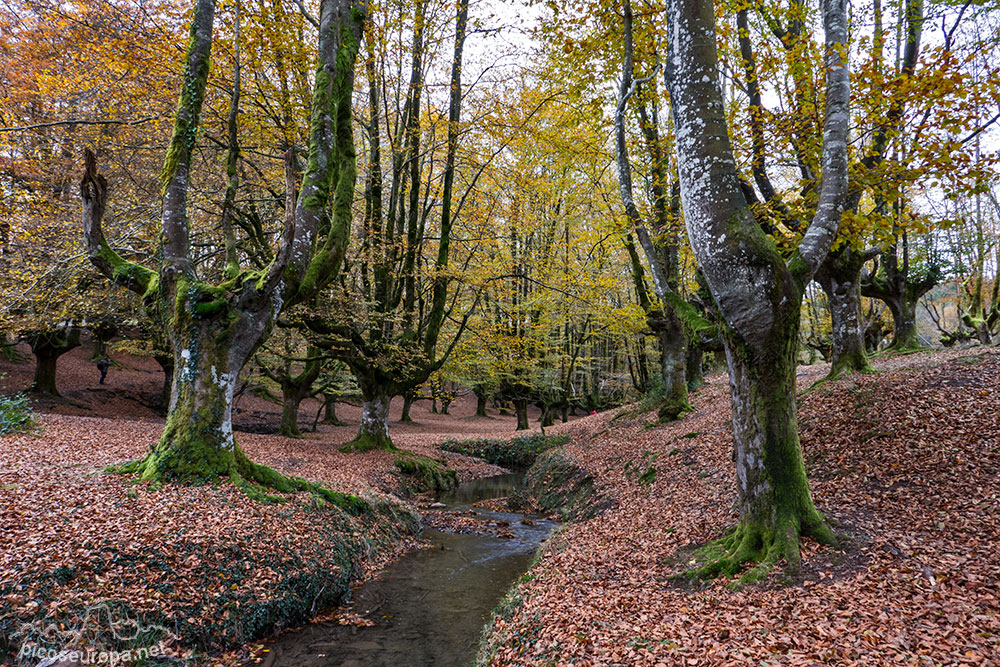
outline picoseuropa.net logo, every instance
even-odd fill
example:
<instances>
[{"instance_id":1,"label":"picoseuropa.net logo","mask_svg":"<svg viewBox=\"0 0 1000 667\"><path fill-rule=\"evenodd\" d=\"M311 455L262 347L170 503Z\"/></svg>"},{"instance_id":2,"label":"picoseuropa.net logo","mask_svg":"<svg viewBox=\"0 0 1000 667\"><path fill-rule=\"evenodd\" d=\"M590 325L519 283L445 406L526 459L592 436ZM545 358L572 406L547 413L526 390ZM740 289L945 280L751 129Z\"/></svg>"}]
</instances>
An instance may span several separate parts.
<instances>
[{"instance_id":1,"label":"picoseuropa.net logo","mask_svg":"<svg viewBox=\"0 0 1000 667\"><path fill-rule=\"evenodd\" d=\"M166 653L165 646L176 637L165 627L130 618L127 613L116 613L109 603L101 603L87 608L81 621L73 626L67 627L48 617L29 623L22 624L15 634L15 638L20 637L21 643L17 658L20 664L61 665L123 665L156 657ZM109 644L129 647L121 649L98 648Z\"/></svg>"}]
</instances>

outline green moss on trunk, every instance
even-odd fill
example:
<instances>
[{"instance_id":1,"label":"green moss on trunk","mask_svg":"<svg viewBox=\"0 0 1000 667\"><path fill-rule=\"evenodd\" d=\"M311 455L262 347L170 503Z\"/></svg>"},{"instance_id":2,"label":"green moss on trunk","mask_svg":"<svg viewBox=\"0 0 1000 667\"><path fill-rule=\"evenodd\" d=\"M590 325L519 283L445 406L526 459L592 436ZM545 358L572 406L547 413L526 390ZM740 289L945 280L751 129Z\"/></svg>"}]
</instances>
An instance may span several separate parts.
<instances>
[{"instance_id":1,"label":"green moss on trunk","mask_svg":"<svg viewBox=\"0 0 1000 667\"><path fill-rule=\"evenodd\" d=\"M758 563L762 569L750 576L758 576L782 559L793 573L800 564L799 537L809 536L824 544L836 544L836 538L812 502L799 439L796 411L795 377L797 354L798 312L797 308L787 310L775 324L770 335L763 345L753 349L731 331L727 332L725 342L731 377L735 450L740 513L740 522L735 531L720 543L724 553L691 574L698 578L737 574L747 563Z\"/></svg>"}]
</instances>

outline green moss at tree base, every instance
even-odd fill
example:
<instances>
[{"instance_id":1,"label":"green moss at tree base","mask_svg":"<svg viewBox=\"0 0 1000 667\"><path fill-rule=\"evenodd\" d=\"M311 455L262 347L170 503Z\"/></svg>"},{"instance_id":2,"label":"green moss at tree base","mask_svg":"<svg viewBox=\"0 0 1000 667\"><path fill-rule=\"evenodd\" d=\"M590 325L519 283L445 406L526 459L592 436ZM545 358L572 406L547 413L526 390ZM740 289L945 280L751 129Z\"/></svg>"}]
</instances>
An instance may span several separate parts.
<instances>
[{"instance_id":1,"label":"green moss at tree base","mask_svg":"<svg viewBox=\"0 0 1000 667\"><path fill-rule=\"evenodd\" d=\"M704 580L741 575L734 585L742 585L756 582L764 578L780 563L784 562L785 573L793 576L798 574L801 562L800 537L808 536L825 545L837 545L837 540L820 513L814 509L800 516L787 512L779 513L772 526L746 521L740 523L726 535L707 544L695 552L695 557L702 565L681 574L677 578L692 580Z\"/></svg>"},{"instance_id":2,"label":"green moss at tree base","mask_svg":"<svg viewBox=\"0 0 1000 667\"><path fill-rule=\"evenodd\" d=\"M685 413L694 411L692 407L685 397L684 399L671 398L667 398L662 401L657 408L658 423L667 423L681 419Z\"/></svg>"},{"instance_id":3,"label":"green moss at tree base","mask_svg":"<svg viewBox=\"0 0 1000 667\"><path fill-rule=\"evenodd\" d=\"M355 438L341 446L338 450L345 453L354 452L366 452L376 450L398 451L398 449L394 444L389 436L379 437L366 432L359 432Z\"/></svg>"},{"instance_id":4,"label":"green moss at tree base","mask_svg":"<svg viewBox=\"0 0 1000 667\"><path fill-rule=\"evenodd\" d=\"M140 475L139 481L149 484L156 489L167 483L212 484L227 480L249 497L264 503L285 503L289 498L278 494L291 494L306 492L313 494L316 504L330 503L355 516L373 511L371 505L362 498L328 489L319 484L297 477L284 475L270 467L252 462L237 446L232 454L232 465L228 465L226 474L204 474L207 469L202 469L200 474L183 476L177 474L163 464L170 459L157 454L156 448L143 458L106 468L106 474ZM184 470L194 470L190 465L185 465Z\"/></svg>"}]
</instances>

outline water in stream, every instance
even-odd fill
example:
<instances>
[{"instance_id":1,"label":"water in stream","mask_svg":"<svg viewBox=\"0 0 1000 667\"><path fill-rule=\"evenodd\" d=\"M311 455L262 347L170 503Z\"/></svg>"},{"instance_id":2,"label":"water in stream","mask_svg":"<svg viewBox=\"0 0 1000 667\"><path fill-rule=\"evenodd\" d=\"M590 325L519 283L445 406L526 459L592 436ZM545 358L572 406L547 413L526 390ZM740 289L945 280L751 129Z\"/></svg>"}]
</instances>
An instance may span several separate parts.
<instances>
[{"instance_id":1,"label":"water in stream","mask_svg":"<svg viewBox=\"0 0 1000 667\"><path fill-rule=\"evenodd\" d=\"M276 667L423 667L466 667L472 663L483 628L490 613L515 580L526 570L534 553L553 528L554 522L534 517L530 525L520 523L525 515L472 508L481 518L509 522L513 538L501 538L494 535L454 534L428 529L422 535L434 547L413 552L390 566L383 576L358 588L353 595L352 610L378 623L371 627L343 626L331 623L312 624L297 632L284 635L271 645L266 664ZM448 496L439 499L452 510L468 510L475 501L506 496L516 486L515 474L468 482Z\"/></svg>"}]
</instances>

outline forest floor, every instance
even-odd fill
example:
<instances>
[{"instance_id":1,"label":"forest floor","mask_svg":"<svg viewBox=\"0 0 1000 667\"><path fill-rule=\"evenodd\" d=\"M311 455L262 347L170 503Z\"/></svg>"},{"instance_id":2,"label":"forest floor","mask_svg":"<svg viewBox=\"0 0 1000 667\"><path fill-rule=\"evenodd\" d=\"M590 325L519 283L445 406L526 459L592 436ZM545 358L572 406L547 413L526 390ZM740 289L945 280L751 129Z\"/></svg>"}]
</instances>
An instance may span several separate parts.
<instances>
[{"instance_id":1,"label":"forest floor","mask_svg":"<svg viewBox=\"0 0 1000 667\"><path fill-rule=\"evenodd\" d=\"M777 571L766 581L734 590L725 579L698 588L678 585L672 577L691 568L692 550L736 523L728 385L724 377L714 378L693 396L694 413L671 425L654 425L654 415L608 411L552 430L573 437L565 450L594 476L616 506L595 519L567 525L550 540L539 561L506 600L485 641L481 661L491 665L928 665L1000 665L1000 350L978 348L875 360L879 372L820 385L800 398L799 409L803 447L815 501L842 537L838 550L805 542L801 576L789 584ZM822 376L822 366L800 367L800 391Z\"/></svg>"},{"instance_id":2,"label":"forest floor","mask_svg":"<svg viewBox=\"0 0 1000 667\"><path fill-rule=\"evenodd\" d=\"M716 376L693 396L694 413L671 425L654 425L654 415L624 408L586 417L546 431L571 435L566 451L593 476L613 507L594 519L564 525L496 617L485 644L491 665L896 665L1000 664L1000 482L1000 351L993 349L917 354L875 361L880 373L820 385L799 400L803 445L816 502L843 537L839 550L804 544L802 577L788 585L774 578L733 591L722 580L700 589L675 585L670 577L686 568L691 550L736 522L727 380ZM230 644L241 642L235 618L259 615L264 628L289 598L328 599L305 583L316 576L366 578L417 542L406 530L314 508L307 497L281 505L262 505L227 485L149 490L119 476L101 474L104 465L140 456L158 435L162 421L150 407L162 377L152 360L127 358L109 373L110 385L102 388L84 350L76 350L60 360L61 400L41 403L40 432L0 439L0 643L26 619L71 624L73 612L110 599L126 603L111 614L155 619L212 647L221 631ZM323 426L301 439L237 432L239 443L255 461L407 511L394 496L399 487L391 453L341 454L335 446L354 436L359 409L337 406L346 427ZM440 450L436 444L453 437L511 437L513 417L474 418L474 399L467 395L452 405L452 416L431 415L425 402L413 408L418 425L391 425L400 447L445 460L465 479L494 474L498 468ZM248 394L239 402L235 425L260 432L277 424L278 406ZM30 383L31 364L0 364L0 392L24 388ZM336 531L353 535L364 567L345 573L344 550L330 549ZM800 390L821 377L826 369L820 365L800 368ZM246 648L219 656L211 664L238 664L249 655ZM167 647L177 656L200 647ZM366 624L372 621L344 616L340 622Z\"/></svg>"},{"instance_id":3,"label":"forest floor","mask_svg":"<svg viewBox=\"0 0 1000 667\"><path fill-rule=\"evenodd\" d=\"M167 653L185 659L206 649L217 656L210 664L235 664L248 654L246 648L218 656L219 647L239 645L268 627L301 621L337 602L336 591L373 575L405 551L418 547L412 504L403 501L402 484L391 452L341 453L337 447L356 435L360 407L338 404L338 416L346 426L322 426L298 439L260 433L276 432L281 406L247 393L238 400L234 421L238 443L252 460L366 499L386 510L386 516L358 517L328 507L321 510L307 493L279 505L262 504L229 485L151 489L125 476L102 474L105 466L141 457L158 438L164 422L154 409L163 374L151 359L118 355L104 386L86 348L77 348L59 359L57 382L62 398L32 400L40 423L33 433L0 437L0 665L29 635L41 646L61 647L83 640L86 645L123 645L93 618L99 614L164 627L186 641L166 644ZM462 481L505 471L475 459L439 450L437 444L450 437L511 437L517 422L513 416L475 417L475 397L466 394L451 406L449 415L431 414L429 401L418 402L411 411L417 424L399 424L399 400L391 413L393 438L399 448L445 460ZM10 394L29 387L33 368L30 357L23 363L0 362L0 393ZM310 429L320 405L310 399L300 412L302 430ZM83 628L84 636L65 634Z\"/></svg>"}]
</instances>

